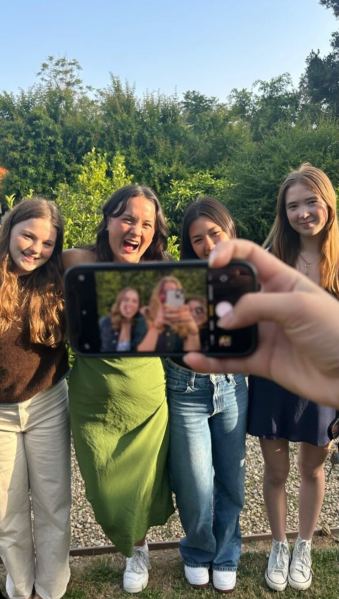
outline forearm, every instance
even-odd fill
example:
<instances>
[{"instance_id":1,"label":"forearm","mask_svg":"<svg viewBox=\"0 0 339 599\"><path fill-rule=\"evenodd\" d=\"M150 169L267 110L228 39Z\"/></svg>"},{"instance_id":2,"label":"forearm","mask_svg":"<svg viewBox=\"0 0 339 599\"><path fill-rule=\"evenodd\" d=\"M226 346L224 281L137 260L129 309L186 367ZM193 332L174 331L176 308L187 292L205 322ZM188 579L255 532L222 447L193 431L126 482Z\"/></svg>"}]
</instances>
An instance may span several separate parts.
<instances>
[{"instance_id":1,"label":"forearm","mask_svg":"<svg viewBox=\"0 0 339 599\"><path fill-rule=\"evenodd\" d=\"M160 332L158 328L152 325L151 325L142 341L138 344L137 349L139 351L155 351L159 336Z\"/></svg>"},{"instance_id":2,"label":"forearm","mask_svg":"<svg viewBox=\"0 0 339 599\"><path fill-rule=\"evenodd\" d=\"M199 333L192 333L187 335L186 339L184 340L183 347L185 351L198 351L201 349L201 345Z\"/></svg>"}]
</instances>

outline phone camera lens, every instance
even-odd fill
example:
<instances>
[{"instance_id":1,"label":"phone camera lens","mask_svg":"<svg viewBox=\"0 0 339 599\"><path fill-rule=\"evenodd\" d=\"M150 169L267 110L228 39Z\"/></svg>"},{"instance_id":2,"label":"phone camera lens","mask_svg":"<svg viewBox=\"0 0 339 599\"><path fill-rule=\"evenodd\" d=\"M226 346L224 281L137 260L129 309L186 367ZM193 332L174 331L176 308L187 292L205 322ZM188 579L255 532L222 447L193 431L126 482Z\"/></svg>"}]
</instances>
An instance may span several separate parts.
<instances>
[{"instance_id":1,"label":"phone camera lens","mask_svg":"<svg viewBox=\"0 0 339 599\"><path fill-rule=\"evenodd\" d=\"M226 274L222 274L221 276L220 274L219 281L222 283L226 283L228 280L228 275Z\"/></svg>"}]
</instances>

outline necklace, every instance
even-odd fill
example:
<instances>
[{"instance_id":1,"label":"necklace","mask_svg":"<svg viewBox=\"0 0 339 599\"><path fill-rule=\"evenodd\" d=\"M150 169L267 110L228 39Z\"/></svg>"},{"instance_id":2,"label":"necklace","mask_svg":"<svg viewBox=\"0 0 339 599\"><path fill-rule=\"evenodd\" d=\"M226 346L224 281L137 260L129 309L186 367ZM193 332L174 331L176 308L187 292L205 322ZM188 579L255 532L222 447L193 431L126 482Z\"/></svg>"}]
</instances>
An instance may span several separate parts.
<instances>
[{"instance_id":1,"label":"necklace","mask_svg":"<svg viewBox=\"0 0 339 599\"><path fill-rule=\"evenodd\" d=\"M299 253L299 257L300 257L303 263L303 270L305 275L308 276L310 275L311 267L317 262L315 261L310 261L306 260L302 253Z\"/></svg>"}]
</instances>

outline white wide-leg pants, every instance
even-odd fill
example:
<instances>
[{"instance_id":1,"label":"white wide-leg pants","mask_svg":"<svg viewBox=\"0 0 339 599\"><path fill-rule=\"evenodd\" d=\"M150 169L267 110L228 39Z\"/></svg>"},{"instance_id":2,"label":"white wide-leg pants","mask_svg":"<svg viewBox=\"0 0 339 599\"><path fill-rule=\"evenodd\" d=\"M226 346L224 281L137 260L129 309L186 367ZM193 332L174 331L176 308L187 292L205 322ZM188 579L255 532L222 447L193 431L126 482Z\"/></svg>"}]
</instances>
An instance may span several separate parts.
<instances>
[{"instance_id":1,"label":"white wide-leg pants","mask_svg":"<svg viewBox=\"0 0 339 599\"><path fill-rule=\"evenodd\" d=\"M69 565L71 488L70 469L70 440L67 383L63 380L47 391L41 392L25 402L13 404L0 404L0 554L7 572L6 590L10 599L26 599L31 595L33 586L42 599L59 599L64 595L70 574Z\"/></svg>"}]
</instances>

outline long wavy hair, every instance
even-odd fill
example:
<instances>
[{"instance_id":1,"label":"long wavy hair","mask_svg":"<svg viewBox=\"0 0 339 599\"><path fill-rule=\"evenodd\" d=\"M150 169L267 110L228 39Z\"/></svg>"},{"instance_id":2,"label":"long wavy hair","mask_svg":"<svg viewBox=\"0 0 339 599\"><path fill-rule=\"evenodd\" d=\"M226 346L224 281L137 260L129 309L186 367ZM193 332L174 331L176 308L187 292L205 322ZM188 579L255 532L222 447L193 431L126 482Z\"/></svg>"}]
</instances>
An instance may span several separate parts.
<instances>
[{"instance_id":1,"label":"long wavy hair","mask_svg":"<svg viewBox=\"0 0 339 599\"><path fill-rule=\"evenodd\" d=\"M130 287L126 287L119 292L113 305L112 305L110 313L112 326L116 330L120 330L122 323L124 319L120 311L120 305L128 291L133 291L138 297L139 304L138 306L138 310L136 314L138 314L140 306L140 297L138 291L134 288Z\"/></svg>"},{"instance_id":2,"label":"long wavy hair","mask_svg":"<svg viewBox=\"0 0 339 599\"><path fill-rule=\"evenodd\" d=\"M57 207L53 202L41 197L35 197L31 199L24 199L11 210L6 213L0 227L0 334L6 332L13 322L17 322L24 332L28 334L29 342L54 347L61 341L64 335L64 308L62 275L63 271L61 257L63 241L63 222ZM14 226L27 219L47 219L55 228L57 233L53 253L46 263L27 275L19 276L15 272L15 265L9 252L11 233Z\"/></svg>"},{"instance_id":3,"label":"long wavy hair","mask_svg":"<svg viewBox=\"0 0 339 599\"><path fill-rule=\"evenodd\" d=\"M217 224L228 236L231 239L236 237L236 231L235 224L228 209L220 202L215 198L208 196L201 196L190 204L189 204L184 213L181 232L180 255L181 259L196 259L197 257L190 240L189 231L192 224L201 217L205 217Z\"/></svg>"},{"instance_id":4,"label":"long wavy hair","mask_svg":"<svg viewBox=\"0 0 339 599\"><path fill-rule=\"evenodd\" d=\"M103 206L103 218L98 227L96 241L95 245L89 248L95 251L98 261L114 261L114 257L110 247L107 228L109 218L117 218L125 211L128 201L131 198L140 196L145 198L153 203L155 207L155 231L153 239L142 258L144 260L163 260L165 257L165 252L167 245L168 230L163 212L159 201L156 195L149 187L137 185L128 185L121 188L114 193Z\"/></svg>"},{"instance_id":5,"label":"long wavy hair","mask_svg":"<svg viewBox=\"0 0 339 599\"><path fill-rule=\"evenodd\" d=\"M155 321L161 302L160 296L165 287L166 283L171 283L176 285L176 289L183 289L181 282L177 278L173 276L165 276L154 287L150 298L149 305L145 307L144 314L148 323L152 323ZM181 337L185 338L188 334L188 330L187 325L178 323L171 325L171 329Z\"/></svg>"},{"instance_id":6,"label":"long wavy hair","mask_svg":"<svg viewBox=\"0 0 339 599\"><path fill-rule=\"evenodd\" d=\"M286 194L288 189L297 183L302 184L326 203L328 211L328 219L322 233L320 253L320 285L335 295L339 297L339 231L337 211L337 201L334 188L329 178L322 170L307 163L303 163L298 169L289 173L279 188L277 200L275 220L267 238L264 243L264 247L269 247L272 253L291 266L295 266L301 249L299 234L292 228L288 221L286 207Z\"/></svg>"}]
</instances>

